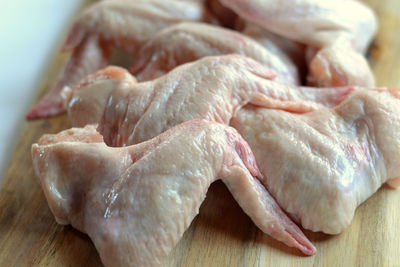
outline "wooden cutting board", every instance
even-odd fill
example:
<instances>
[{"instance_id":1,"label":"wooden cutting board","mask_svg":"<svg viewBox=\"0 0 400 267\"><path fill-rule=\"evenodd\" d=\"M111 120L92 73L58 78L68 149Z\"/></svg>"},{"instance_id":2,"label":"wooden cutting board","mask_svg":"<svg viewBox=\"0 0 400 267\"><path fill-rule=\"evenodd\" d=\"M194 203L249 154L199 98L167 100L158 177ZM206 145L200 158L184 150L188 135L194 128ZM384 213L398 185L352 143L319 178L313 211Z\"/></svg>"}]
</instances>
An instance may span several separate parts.
<instances>
[{"instance_id":1,"label":"wooden cutting board","mask_svg":"<svg viewBox=\"0 0 400 267\"><path fill-rule=\"evenodd\" d=\"M319 250L314 257L304 257L297 251L285 246L262 233L241 210L222 183L218 182L211 186L208 195L197 216L176 247L165 261L164 266L392 266L400 266L400 191L390 189L385 186L358 208L351 226L340 235L332 236L306 231L304 232ZM95 248L88 237L72 228L58 225L50 211L33 170L30 155L30 147L43 133L55 133L70 127L65 116L50 119L26 122L0 192L0 266L102 266ZM400 0L366 0L365 2L374 8L380 20L380 30L370 52L370 58L379 86L400 87ZM53 82L65 58L57 54L43 78L38 97L42 95ZM85 0L82 8L93 1Z\"/></svg>"}]
</instances>

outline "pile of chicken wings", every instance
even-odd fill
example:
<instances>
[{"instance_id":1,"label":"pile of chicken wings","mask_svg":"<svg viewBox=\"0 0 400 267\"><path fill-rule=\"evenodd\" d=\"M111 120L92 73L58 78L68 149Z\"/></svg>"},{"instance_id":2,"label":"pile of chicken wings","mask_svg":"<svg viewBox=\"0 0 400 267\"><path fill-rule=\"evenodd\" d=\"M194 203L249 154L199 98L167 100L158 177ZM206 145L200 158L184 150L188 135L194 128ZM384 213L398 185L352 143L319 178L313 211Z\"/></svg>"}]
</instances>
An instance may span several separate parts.
<instances>
[{"instance_id":1,"label":"pile of chicken wings","mask_svg":"<svg viewBox=\"0 0 400 267\"><path fill-rule=\"evenodd\" d=\"M329 234L339 234L350 224L357 207L386 183L393 187L400 186L400 89L375 88L373 74L364 55L377 29L376 17L370 8L355 0L104 0L95 3L80 14L72 25L62 50L71 54L52 88L27 115L27 119L37 119L67 113L73 127L54 135L44 135L32 148L33 164L50 208L59 224L69 224L90 236L105 266L158 266L177 243L196 215L211 183L221 178L244 211L263 232L307 255L315 255L316 249L299 227ZM111 55L117 49L132 61L129 69L109 64Z\"/></svg>"}]
</instances>

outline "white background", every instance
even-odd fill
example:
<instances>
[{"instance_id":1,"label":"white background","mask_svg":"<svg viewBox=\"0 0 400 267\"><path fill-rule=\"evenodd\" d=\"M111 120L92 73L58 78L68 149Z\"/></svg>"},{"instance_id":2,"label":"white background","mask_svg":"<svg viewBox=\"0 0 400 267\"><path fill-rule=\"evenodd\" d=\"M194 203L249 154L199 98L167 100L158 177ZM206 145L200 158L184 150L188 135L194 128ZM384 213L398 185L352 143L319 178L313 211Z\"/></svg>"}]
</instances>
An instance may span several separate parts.
<instances>
[{"instance_id":1,"label":"white background","mask_svg":"<svg viewBox=\"0 0 400 267\"><path fill-rule=\"evenodd\" d=\"M25 115L32 105L42 76L48 66L52 55L56 53L56 46L71 17L78 7L80 0L0 0L0 76L1 80L0 89L0 184L3 178L20 135Z\"/></svg>"}]
</instances>

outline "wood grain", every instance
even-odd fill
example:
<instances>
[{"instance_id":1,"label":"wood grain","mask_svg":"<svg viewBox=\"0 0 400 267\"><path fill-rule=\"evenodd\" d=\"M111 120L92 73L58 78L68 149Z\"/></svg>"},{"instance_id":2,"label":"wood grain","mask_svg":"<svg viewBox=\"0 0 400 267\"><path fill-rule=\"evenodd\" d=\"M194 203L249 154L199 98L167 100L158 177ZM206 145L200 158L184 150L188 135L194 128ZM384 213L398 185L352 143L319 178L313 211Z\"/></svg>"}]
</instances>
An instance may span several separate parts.
<instances>
[{"instance_id":1,"label":"wood grain","mask_svg":"<svg viewBox=\"0 0 400 267\"><path fill-rule=\"evenodd\" d=\"M400 266L400 191L390 189L385 186L358 208L351 226L340 235L332 236L305 231L306 234L317 247L318 253L312 257L304 257L297 251L287 247L260 232L238 206L222 183L216 182L211 187L198 215L175 248L166 260L163 266L289 266ZM30 155L30 147L43 133L55 133L70 126L64 115L51 119L27 122L22 131L21 136L0 191L0 266L102 266L97 252L87 236L69 227L57 225L50 211L33 170ZM365 2L375 9L379 18L380 30L370 52L370 59L379 86L400 87L400 2L396 0L366 0ZM39 89L38 98L46 91L53 82L66 57L56 54ZM85 0L82 8L94 1Z\"/></svg>"}]
</instances>

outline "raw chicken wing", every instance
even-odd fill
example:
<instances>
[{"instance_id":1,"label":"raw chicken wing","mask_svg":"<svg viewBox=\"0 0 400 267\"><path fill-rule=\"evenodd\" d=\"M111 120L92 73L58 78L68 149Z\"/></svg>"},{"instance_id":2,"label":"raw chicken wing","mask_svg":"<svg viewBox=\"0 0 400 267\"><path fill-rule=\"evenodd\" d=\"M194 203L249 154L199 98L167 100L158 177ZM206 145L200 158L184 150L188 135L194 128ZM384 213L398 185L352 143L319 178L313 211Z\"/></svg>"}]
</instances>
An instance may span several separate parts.
<instances>
[{"instance_id":1,"label":"raw chicken wing","mask_svg":"<svg viewBox=\"0 0 400 267\"><path fill-rule=\"evenodd\" d=\"M83 129L71 129L56 135L46 135L32 146L32 155L35 169L50 207L57 221L62 224L70 224L77 229L88 234L94 243L105 266L152 266L159 265L177 243L196 215L211 183L218 179L222 179L242 208L263 231L290 246L294 246L307 255L315 254L315 248L302 233L300 229L285 215L257 178L258 170L253 156L246 143L235 130L225 125L198 120L180 125L147 142L123 148L110 148L100 141L100 136L91 125ZM94 137L92 142L88 136Z\"/></svg>"},{"instance_id":2,"label":"raw chicken wing","mask_svg":"<svg viewBox=\"0 0 400 267\"><path fill-rule=\"evenodd\" d=\"M285 37L308 45L312 47L323 47L328 46L340 37L346 39L354 46L357 51L364 52L368 46L372 38L376 31L377 25L376 17L371 9L360 2L355 0L287 0L283 1L277 0L220 0L221 3L230 8L245 19L259 25L272 32Z\"/></svg>"},{"instance_id":3,"label":"raw chicken wing","mask_svg":"<svg viewBox=\"0 0 400 267\"><path fill-rule=\"evenodd\" d=\"M169 27L159 32L138 51L139 59L135 61L131 71L136 76L138 80L150 80L158 77L168 72L177 66L207 56L230 54L239 54L250 57L276 72L277 76L274 81L290 84L299 84L300 80L296 66L289 59L285 57L278 47L272 44L268 49L263 47L258 43L250 38L240 33L235 31L204 23L184 22Z\"/></svg>"},{"instance_id":4,"label":"raw chicken wing","mask_svg":"<svg viewBox=\"0 0 400 267\"><path fill-rule=\"evenodd\" d=\"M260 0L220 0L223 4L232 9L247 20L263 27L272 32L307 45L311 51L311 55L318 57L312 60L308 79L312 85L323 86L335 86L356 85L369 87L374 86L374 79L369 66L362 55L365 51L376 31L377 25L376 18L372 10L360 2L353 0L289 0L285 1L273 0L266 1Z\"/></svg>"},{"instance_id":5,"label":"raw chicken wing","mask_svg":"<svg viewBox=\"0 0 400 267\"><path fill-rule=\"evenodd\" d=\"M356 208L376 191L385 182L398 187L400 172L400 94L399 90L378 90L366 89L356 91L345 99L341 104L332 109L325 108L304 114L293 114L279 110L256 108L242 108L231 121L231 125L239 131L252 148L267 187L282 208L305 228L315 231L322 231L329 234L338 234L350 224Z\"/></svg>"},{"instance_id":6,"label":"raw chicken wing","mask_svg":"<svg viewBox=\"0 0 400 267\"><path fill-rule=\"evenodd\" d=\"M64 90L66 99L68 114L73 126L82 126L93 123L99 123L99 130L104 137L106 144L113 146L119 146L135 144L149 139L180 123L197 118L205 119L228 124L232 116L243 106L249 103L264 107L282 109L298 113L306 112L320 108L324 105L333 106L340 102L345 96L355 89L350 87L329 89L323 90L285 85L269 80L273 76L271 71L252 59L237 55L206 57L192 63L188 63L176 68L166 75L152 81L132 84L131 79L120 79L130 74L121 68L115 67L110 67L98 73L98 77L104 77L103 72L121 72L115 79L98 79L92 78L95 82L83 87Z\"/></svg>"},{"instance_id":7,"label":"raw chicken wing","mask_svg":"<svg viewBox=\"0 0 400 267\"><path fill-rule=\"evenodd\" d=\"M170 25L183 21L211 21L210 15L201 2L191 1L169 0L136 0L132 1L122 0L107 0L98 2L90 7L78 17L69 33L68 37L63 49L65 51L72 51L72 55L61 72L55 84L47 94L27 115L27 119L33 119L56 115L65 111L60 93L65 85L71 86L86 76L104 67L109 59L112 46L118 47L130 54L134 55L142 44L160 30Z\"/></svg>"}]
</instances>

